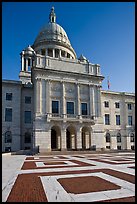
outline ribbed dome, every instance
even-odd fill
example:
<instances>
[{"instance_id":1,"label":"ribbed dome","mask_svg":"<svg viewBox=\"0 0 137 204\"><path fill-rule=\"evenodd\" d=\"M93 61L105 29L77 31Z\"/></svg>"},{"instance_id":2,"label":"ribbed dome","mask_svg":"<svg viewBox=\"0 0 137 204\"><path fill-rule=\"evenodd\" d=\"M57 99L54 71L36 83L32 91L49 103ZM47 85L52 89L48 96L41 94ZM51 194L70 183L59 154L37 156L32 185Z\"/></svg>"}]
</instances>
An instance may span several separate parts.
<instances>
[{"instance_id":1,"label":"ribbed dome","mask_svg":"<svg viewBox=\"0 0 137 204\"><path fill-rule=\"evenodd\" d=\"M50 22L42 28L36 39L34 43L34 46L39 43L41 42L48 41L55 41L60 42L64 44L64 43L70 47L71 47L71 45L67 35L63 28L58 24L56 23Z\"/></svg>"}]
</instances>

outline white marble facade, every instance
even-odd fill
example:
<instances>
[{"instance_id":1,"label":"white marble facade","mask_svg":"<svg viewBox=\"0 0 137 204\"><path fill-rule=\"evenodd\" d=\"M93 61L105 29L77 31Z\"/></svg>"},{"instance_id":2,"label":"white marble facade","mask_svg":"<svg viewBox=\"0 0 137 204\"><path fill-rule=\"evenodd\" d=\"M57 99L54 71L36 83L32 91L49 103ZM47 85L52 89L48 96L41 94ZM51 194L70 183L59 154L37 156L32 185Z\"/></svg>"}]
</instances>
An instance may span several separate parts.
<instances>
[{"instance_id":1,"label":"white marble facade","mask_svg":"<svg viewBox=\"0 0 137 204\"><path fill-rule=\"evenodd\" d=\"M11 151L16 151L22 149L33 149L38 146L40 152L56 150L61 150L65 151L72 150L99 149L131 149L135 148L135 144L133 137L135 137L134 125L135 117L135 94L106 91L103 91L101 86L104 76L101 74L100 65L91 63L82 55L78 59L66 33L62 27L56 23L56 16L53 7L49 16L49 17L49 23L43 27L32 46L29 46L21 52L21 70L19 74L20 81L16 82L15 81L3 80L3 97L2 101L3 113L3 128L2 132L3 138L3 142L2 151L5 151L5 147L11 147ZM12 121L5 122L5 109L10 107L12 108ZM9 144L5 143L5 134L9 129L12 133L12 140ZM17 144L14 143L14 130L18 129L18 137ZM31 114L31 121L24 122L24 114ZM13 93L12 101L6 101L6 93ZM115 125L115 119L116 115L120 115L120 125ZM110 124L108 125L105 124L105 114L109 114ZM26 96L31 98L31 102L26 104L25 100ZM121 142L117 142L117 134L120 133L121 138ZM115 102L120 103L120 107L116 109L115 106ZM106 133L110 136L109 142L106 142ZM31 137L28 139L24 139L26 132ZM104 106L105 101L110 103L108 108ZM131 110L128 110L129 103L132 107ZM128 125L129 119L132 120L130 125ZM16 103L12 102L16 99ZM131 115L131 119L127 117Z\"/></svg>"}]
</instances>

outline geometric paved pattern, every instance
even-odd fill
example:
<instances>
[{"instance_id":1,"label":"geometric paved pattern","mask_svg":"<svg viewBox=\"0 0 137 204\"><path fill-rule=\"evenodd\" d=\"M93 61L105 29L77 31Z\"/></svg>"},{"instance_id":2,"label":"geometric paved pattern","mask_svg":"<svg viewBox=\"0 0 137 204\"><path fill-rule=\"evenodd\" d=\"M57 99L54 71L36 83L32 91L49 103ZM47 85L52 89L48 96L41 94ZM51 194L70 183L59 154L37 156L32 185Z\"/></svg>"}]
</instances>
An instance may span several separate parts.
<instances>
[{"instance_id":1,"label":"geometric paved pattern","mask_svg":"<svg viewBox=\"0 0 137 204\"><path fill-rule=\"evenodd\" d=\"M7 199L7 202L94 202L98 201L109 202L135 202L135 154L127 152L128 153L118 152L120 153L90 154L61 155L39 156L26 156L25 160L18 174L17 178Z\"/></svg>"}]
</instances>

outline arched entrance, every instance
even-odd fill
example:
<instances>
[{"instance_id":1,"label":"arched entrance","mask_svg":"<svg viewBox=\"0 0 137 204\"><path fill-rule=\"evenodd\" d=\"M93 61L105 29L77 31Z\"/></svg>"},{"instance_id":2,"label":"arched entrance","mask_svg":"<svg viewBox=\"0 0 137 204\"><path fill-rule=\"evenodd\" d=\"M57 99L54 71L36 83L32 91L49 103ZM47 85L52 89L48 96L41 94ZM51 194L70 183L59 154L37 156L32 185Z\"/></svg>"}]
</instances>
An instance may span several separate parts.
<instances>
[{"instance_id":1,"label":"arched entrance","mask_svg":"<svg viewBox=\"0 0 137 204\"><path fill-rule=\"evenodd\" d=\"M83 127L82 130L82 149L89 149L91 145L91 135L90 128L86 127Z\"/></svg>"},{"instance_id":2,"label":"arched entrance","mask_svg":"<svg viewBox=\"0 0 137 204\"><path fill-rule=\"evenodd\" d=\"M60 144L61 132L59 127L57 126L53 126L51 129L51 150L60 150Z\"/></svg>"},{"instance_id":3,"label":"arched entrance","mask_svg":"<svg viewBox=\"0 0 137 204\"><path fill-rule=\"evenodd\" d=\"M66 130L66 144L67 150L77 149L76 148L76 132L74 127L73 126L69 126Z\"/></svg>"},{"instance_id":4,"label":"arched entrance","mask_svg":"<svg viewBox=\"0 0 137 204\"><path fill-rule=\"evenodd\" d=\"M71 137L70 132L67 128L66 135L66 139L67 145L67 149L71 149Z\"/></svg>"}]
</instances>

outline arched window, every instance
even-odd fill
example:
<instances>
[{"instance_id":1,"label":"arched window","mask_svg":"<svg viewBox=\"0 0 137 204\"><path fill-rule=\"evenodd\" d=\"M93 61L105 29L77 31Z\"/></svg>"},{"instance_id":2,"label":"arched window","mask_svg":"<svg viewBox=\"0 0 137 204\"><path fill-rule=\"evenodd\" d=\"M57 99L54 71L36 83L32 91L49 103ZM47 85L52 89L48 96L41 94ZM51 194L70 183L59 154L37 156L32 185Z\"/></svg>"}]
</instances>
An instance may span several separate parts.
<instances>
[{"instance_id":1,"label":"arched window","mask_svg":"<svg viewBox=\"0 0 137 204\"><path fill-rule=\"evenodd\" d=\"M12 141L12 136L11 131L7 131L6 133L5 131L5 143L11 143Z\"/></svg>"},{"instance_id":2,"label":"arched window","mask_svg":"<svg viewBox=\"0 0 137 204\"><path fill-rule=\"evenodd\" d=\"M119 132L117 135L117 142L121 142L121 134Z\"/></svg>"},{"instance_id":3,"label":"arched window","mask_svg":"<svg viewBox=\"0 0 137 204\"><path fill-rule=\"evenodd\" d=\"M110 133L106 133L106 142L110 142Z\"/></svg>"},{"instance_id":4,"label":"arched window","mask_svg":"<svg viewBox=\"0 0 137 204\"><path fill-rule=\"evenodd\" d=\"M31 143L31 133L27 132L25 134L24 143Z\"/></svg>"},{"instance_id":5,"label":"arched window","mask_svg":"<svg viewBox=\"0 0 137 204\"><path fill-rule=\"evenodd\" d=\"M134 134L132 132L130 135L130 142L134 142L135 140Z\"/></svg>"}]
</instances>

